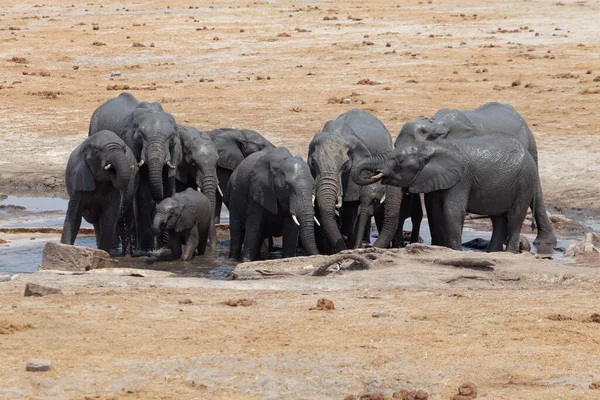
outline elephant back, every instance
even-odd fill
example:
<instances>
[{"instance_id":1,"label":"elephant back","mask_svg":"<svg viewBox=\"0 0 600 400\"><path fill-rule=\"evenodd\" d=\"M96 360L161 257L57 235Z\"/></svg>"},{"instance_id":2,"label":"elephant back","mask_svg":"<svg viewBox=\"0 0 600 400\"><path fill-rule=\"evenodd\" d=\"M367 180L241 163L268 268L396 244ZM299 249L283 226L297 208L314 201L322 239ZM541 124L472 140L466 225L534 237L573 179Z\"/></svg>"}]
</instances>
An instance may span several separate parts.
<instances>
[{"instance_id":1,"label":"elephant back","mask_svg":"<svg viewBox=\"0 0 600 400\"><path fill-rule=\"evenodd\" d=\"M109 130L118 134L123 139L129 123L131 114L138 106L141 102L134 97L131 93L125 92L118 96L107 101L96 109L93 114L90 121L88 137L102 130Z\"/></svg>"},{"instance_id":2,"label":"elephant back","mask_svg":"<svg viewBox=\"0 0 600 400\"><path fill-rule=\"evenodd\" d=\"M341 115L335 120L328 121L322 131L343 136L351 136L357 139L374 155L380 154L392 149L392 141L390 133L383 123L373 115L365 111L358 109L353 109Z\"/></svg>"}]
</instances>

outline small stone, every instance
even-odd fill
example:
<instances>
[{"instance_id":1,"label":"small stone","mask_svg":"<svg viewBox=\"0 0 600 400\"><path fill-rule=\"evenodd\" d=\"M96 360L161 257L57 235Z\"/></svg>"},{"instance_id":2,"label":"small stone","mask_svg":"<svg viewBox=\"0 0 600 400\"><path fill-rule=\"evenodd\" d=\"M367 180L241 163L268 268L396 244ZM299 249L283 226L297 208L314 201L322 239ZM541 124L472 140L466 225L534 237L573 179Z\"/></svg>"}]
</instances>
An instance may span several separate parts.
<instances>
[{"instance_id":1,"label":"small stone","mask_svg":"<svg viewBox=\"0 0 600 400\"><path fill-rule=\"evenodd\" d=\"M373 318L379 318L388 317L389 315L389 313L383 312L373 312L372 315Z\"/></svg>"},{"instance_id":2,"label":"small stone","mask_svg":"<svg viewBox=\"0 0 600 400\"><path fill-rule=\"evenodd\" d=\"M600 381L595 381L597 382L593 382L589 385L589 389L596 390L600 390Z\"/></svg>"},{"instance_id":3,"label":"small stone","mask_svg":"<svg viewBox=\"0 0 600 400\"><path fill-rule=\"evenodd\" d=\"M26 366L26 370L30 372L42 372L49 371L51 370L52 364L50 360L38 359L32 359L27 362Z\"/></svg>"},{"instance_id":4,"label":"small stone","mask_svg":"<svg viewBox=\"0 0 600 400\"><path fill-rule=\"evenodd\" d=\"M186 304L191 304L193 303L191 299L187 298L185 299L179 300L179 304L185 305Z\"/></svg>"},{"instance_id":5,"label":"small stone","mask_svg":"<svg viewBox=\"0 0 600 400\"><path fill-rule=\"evenodd\" d=\"M317 301L317 303L316 307L310 308L310 310L333 310L335 309L334 304L331 300L324 298L322 298Z\"/></svg>"},{"instance_id":6,"label":"small stone","mask_svg":"<svg viewBox=\"0 0 600 400\"><path fill-rule=\"evenodd\" d=\"M3 274L1 275L0 276L0 282L4 282L11 281L12 278L11 275Z\"/></svg>"},{"instance_id":7,"label":"small stone","mask_svg":"<svg viewBox=\"0 0 600 400\"><path fill-rule=\"evenodd\" d=\"M344 104L352 104L352 100L349 98L345 98L343 99L342 99L341 103Z\"/></svg>"},{"instance_id":8,"label":"small stone","mask_svg":"<svg viewBox=\"0 0 600 400\"><path fill-rule=\"evenodd\" d=\"M515 80L517 81L513 81L511 85L511 86L516 87L521 85L521 81L519 80Z\"/></svg>"},{"instance_id":9,"label":"small stone","mask_svg":"<svg viewBox=\"0 0 600 400\"><path fill-rule=\"evenodd\" d=\"M426 391L422 390L418 390L415 395L414 398L416 400L428 400L428 394Z\"/></svg>"},{"instance_id":10,"label":"small stone","mask_svg":"<svg viewBox=\"0 0 600 400\"><path fill-rule=\"evenodd\" d=\"M246 307L250 306L254 304L254 300L243 298L245 299L231 299L224 302L222 303L224 304L232 307L243 306L241 307Z\"/></svg>"},{"instance_id":11,"label":"small stone","mask_svg":"<svg viewBox=\"0 0 600 400\"><path fill-rule=\"evenodd\" d=\"M24 295L25 297L29 297L33 296L38 297L55 294L60 294L62 293L60 289L45 286L31 283L27 283L25 288Z\"/></svg>"},{"instance_id":12,"label":"small stone","mask_svg":"<svg viewBox=\"0 0 600 400\"><path fill-rule=\"evenodd\" d=\"M356 400L356 397L353 395L347 395L349 396L345 396L344 399L345 400Z\"/></svg>"},{"instance_id":13,"label":"small stone","mask_svg":"<svg viewBox=\"0 0 600 400\"><path fill-rule=\"evenodd\" d=\"M477 396L477 389L475 385L473 383L467 382L459 386L458 390L458 394L462 396L466 396L475 397Z\"/></svg>"},{"instance_id":14,"label":"small stone","mask_svg":"<svg viewBox=\"0 0 600 400\"><path fill-rule=\"evenodd\" d=\"M110 74L111 77L120 76L121 76L121 72L119 71L112 71Z\"/></svg>"}]
</instances>

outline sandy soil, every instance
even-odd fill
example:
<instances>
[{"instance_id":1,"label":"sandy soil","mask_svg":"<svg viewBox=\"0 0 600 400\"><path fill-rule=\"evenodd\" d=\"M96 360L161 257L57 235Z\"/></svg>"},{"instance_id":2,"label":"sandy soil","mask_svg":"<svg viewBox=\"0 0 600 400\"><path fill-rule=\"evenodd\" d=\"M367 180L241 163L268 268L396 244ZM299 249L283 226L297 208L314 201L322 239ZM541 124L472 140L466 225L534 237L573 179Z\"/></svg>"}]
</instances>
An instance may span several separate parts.
<instances>
[{"instance_id":1,"label":"sandy soil","mask_svg":"<svg viewBox=\"0 0 600 400\"><path fill-rule=\"evenodd\" d=\"M257 2L99 2L3 0L0 21L0 184L2 192L64 194L62 175L70 151L86 136L89 118L95 108L126 85L140 99L159 102L181 122L203 129L234 127L257 129L274 142L306 156L308 140L330 119L355 106L375 113L395 136L403 122L448 107L470 109L492 100L513 104L530 123L540 150L540 170L547 203L559 208L600 211L600 181L596 178L600 152L598 105L600 101L600 1L525 1L415 0ZM389 270L358 272L318 281L302 278L257 283L175 278L105 278L26 276L0 286L0 398L188 399L205 398L337 398L366 391L424 388L435 399L449 399L463 381L473 381L486 398L599 398L600 392L587 388L598 376L598 324L581 322L598 309L599 285L555 273L546 284L490 280L490 286L468 278L453 284L425 279L406 284L402 279L418 273L399 263ZM66 295L34 299L21 297L26 279L59 285ZM26 360L36 357L52 359L54 371L38 374L24 372ZM335 301L335 312L308 311L321 296ZM219 302L240 296L254 299L253 306L231 308ZM595 274L596 269L570 271L576 266L560 266L572 276ZM560 321L547 319L557 312L573 319ZM518 260L515 265L527 271L531 262ZM334 103L341 98L352 98L352 105ZM358 85L363 78L379 84Z\"/></svg>"}]
</instances>

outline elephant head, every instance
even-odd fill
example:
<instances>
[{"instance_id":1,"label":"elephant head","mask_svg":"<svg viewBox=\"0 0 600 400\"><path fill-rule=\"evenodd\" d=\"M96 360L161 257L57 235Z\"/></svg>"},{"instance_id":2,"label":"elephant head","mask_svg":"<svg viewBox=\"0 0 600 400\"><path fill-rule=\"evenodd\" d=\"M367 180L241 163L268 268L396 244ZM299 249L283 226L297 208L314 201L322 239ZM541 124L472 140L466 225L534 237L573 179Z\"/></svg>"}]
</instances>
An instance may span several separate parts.
<instances>
[{"instance_id":1,"label":"elephant head","mask_svg":"<svg viewBox=\"0 0 600 400\"><path fill-rule=\"evenodd\" d=\"M443 124L443 121L437 121L433 119L423 118L416 119L418 120L406 122L402 127L399 134L396 139L395 143L395 147L397 147L401 144L408 142L415 141L435 140L439 138L445 138L449 132L449 130L447 126Z\"/></svg>"},{"instance_id":2,"label":"elephant head","mask_svg":"<svg viewBox=\"0 0 600 400\"><path fill-rule=\"evenodd\" d=\"M206 133L212 138L216 146L219 156L218 166L231 171L235 170L242 160L251 154L266 148L271 148L276 147L256 131L252 130L242 130L226 128L221 128Z\"/></svg>"},{"instance_id":3,"label":"elephant head","mask_svg":"<svg viewBox=\"0 0 600 400\"><path fill-rule=\"evenodd\" d=\"M314 224L316 220L311 200L314 186L314 180L307 165L299 156L293 157L287 149L279 147L267 152L257 160L253 171L250 192L251 198L272 214L277 214L282 212L291 214L293 220L299 227L299 236L303 246L309 254L318 254L314 233Z\"/></svg>"},{"instance_id":4,"label":"elephant head","mask_svg":"<svg viewBox=\"0 0 600 400\"><path fill-rule=\"evenodd\" d=\"M120 190L126 189L137 171L135 160L130 150L121 138L111 131L103 130L84 140L72 153L67 166L66 179L67 188L70 195L77 191L93 191L97 188L95 182L110 181L114 187Z\"/></svg>"},{"instance_id":5,"label":"elephant head","mask_svg":"<svg viewBox=\"0 0 600 400\"><path fill-rule=\"evenodd\" d=\"M218 186L216 169L219 156L215 145L209 136L204 132L200 132L192 127L178 125L178 130L181 140L183 155L182 164L189 168L179 168L177 172L177 179L185 184L192 183L187 181L193 180L193 182L209 199L211 206L211 212L214 212L216 190L222 191Z\"/></svg>"},{"instance_id":6,"label":"elephant head","mask_svg":"<svg viewBox=\"0 0 600 400\"><path fill-rule=\"evenodd\" d=\"M196 207L193 205L183 203L172 197L170 197L163 200L157 205L155 215L152 224L153 231L157 234L167 231L181 232L192 227L196 218Z\"/></svg>"},{"instance_id":7,"label":"elephant head","mask_svg":"<svg viewBox=\"0 0 600 400\"><path fill-rule=\"evenodd\" d=\"M365 205L371 202L367 197L367 192L362 189L348 178L353 165L358 163L370 156L370 152L361 141L351 136L343 136L320 131L314 136L309 146L308 163L315 180L315 198L318 203L320 215L325 233L337 251L346 250L346 245L337 225L335 214L337 209L341 208L343 201L365 201ZM357 236L362 237L362 232L356 232ZM360 211L366 213L367 209L363 207ZM366 214L362 218L366 221ZM370 193L376 193L375 189Z\"/></svg>"},{"instance_id":8,"label":"elephant head","mask_svg":"<svg viewBox=\"0 0 600 400\"><path fill-rule=\"evenodd\" d=\"M354 168L352 172L352 178L358 185L369 185L379 181L385 184L398 187L407 188L410 193L427 193L435 191L448 189L455 185L462 177L465 172L465 168L458 151L451 146L443 146L433 142L414 142L401 145L394 150L378 156L369 158Z\"/></svg>"},{"instance_id":9,"label":"elephant head","mask_svg":"<svg viewBox=\"0 0 600 400\"><path fill-rule=\"evenodd\" d=\"M165 179L174 178L176 173L176 166L180 163L182 156L181 144L175 120L171 114L165 112L159 104L142 102L132 113L130 127L134 145L133 150L140 165L146 165L148 174L152 199L157 202L163 199Z\"/></svg>"}]
</instances>

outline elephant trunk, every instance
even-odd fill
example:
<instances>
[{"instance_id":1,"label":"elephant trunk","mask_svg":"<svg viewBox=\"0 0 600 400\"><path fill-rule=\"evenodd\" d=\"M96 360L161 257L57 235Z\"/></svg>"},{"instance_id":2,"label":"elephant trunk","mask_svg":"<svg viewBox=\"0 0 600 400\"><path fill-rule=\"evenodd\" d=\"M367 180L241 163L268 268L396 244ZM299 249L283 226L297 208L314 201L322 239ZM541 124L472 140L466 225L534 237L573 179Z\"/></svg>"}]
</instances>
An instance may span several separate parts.
<instances>
[{"instance_id":1,"label":"elephant trunk","mask_svg":"<svg viewBox=\"0 0 600 400\"><path fill-rule=\"evenodd\" d=\"M400 207L402 199L402 189L398 187L388 185L386 189L386 200L384 204L384 223L380 233L373 245L374 247L385 248L389 248L391 243L393 240L398 227L400 215Z\"/></svg>"},{"instance_id":2,"label":"elephant trunk","mask_svg":"<svg viewBox=\"0 0 600 400\"><path fill-rule=\"evenodd\" d=\"M163 189L163 168L165 164L165 159L164 146L160 143L154 143L149 146L147 153L148 158L147 162L151 196L154 201L159 202L163 199L164 194Z\"/></svg>"},{"instance_id":3,"label":"elephant trunk","mask_svg":"<svg viewBox=\"0 0 600 400\"><path fill-rule=\"evenodd\" d=\"M159 212L158 211L154 217L152 225L152 229L155 234L159 234L162 232L165 219L163 214Z\"/></svg>"},{"instance_id":4,"label":"elephant trunk","mask_svg":"<svg viewBox=\"0 0 600 400\"><path fill-rule=\"evenodd\" d=\"M133 165L129 165L127 160L126 153L121 150L114 150L108 154L106 161L111 164L115 171L117 175L112 179L113 186L119 190L125 189L129 184L131 177Z\"/></svg>"},{"instance_id":5,"label":"elephant trunk","mask_svg":"<svg viewBox=\"0 0 600 400\"><path fill-rule=\"evenodd\" d=\"M385 160L383 156L374 157L368 158L353 168L351 173L351 177L356 184L363 186L372 184L382 179L383 175L380 170L381 166Z\"/></svg>"},{"instance_id":6,"label":"elephant trunk","mask_svg":"<svg viewBox=\"0 0 600 400\"><path fill-rule=\"evenodd\" d=\"M216 197L217 180L216 173L213 174L203 174L198 185L201 189L202 193L207 197L210 203L211 215L211 220L209 232L209 236L210 244L211 248L215 248L217 240L216 235L215 219Z\"/></svg>"},{"instance_id":7,"label":"elephant trunk","mask_svg":"<svg viewBox=\"0 0 600 400\"><path fill-rule=\"evenodd\" d=\"M322 225L328 239L334 247L336 252L345 250L347 247L345 242L338 227L335 216L336 206L338 202L338 196L339 192L337 179L328 177L322 177L317 180L315 192L318 200L321 220Z\"/></svg>"},{"instance_id":8,"label":"elephant trunk","mask_svg":"<svg viewBox=\"0 0 600 400\"><path fill-rule=\"evenodd\" d=\"M299 237L303 247L309 255L314 255L319 254L316 243L314 227L315 214L310 200L306 199L301 201L299 204L297 217L300 224L299 233Z\"/></svg>"},{"instance_id":9,"label":"elephant trunk","mask_svg":"<svg viewBox=\"0 0 600 400\"><path fill-rule=\"evenodd\" d=\"M359 209L359 215L357 227L354 233L355 235L353 246L353 248L358 248L361 246L363 237L364 237L365 230L367 223L370 218L369 211L368 213L368 208L361 205Z\"/></svg>"}]
</instances>

